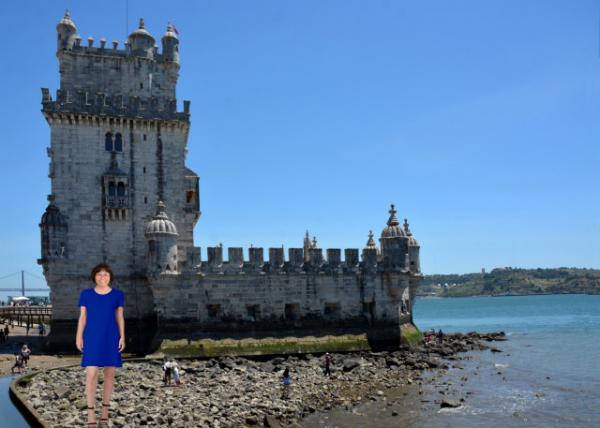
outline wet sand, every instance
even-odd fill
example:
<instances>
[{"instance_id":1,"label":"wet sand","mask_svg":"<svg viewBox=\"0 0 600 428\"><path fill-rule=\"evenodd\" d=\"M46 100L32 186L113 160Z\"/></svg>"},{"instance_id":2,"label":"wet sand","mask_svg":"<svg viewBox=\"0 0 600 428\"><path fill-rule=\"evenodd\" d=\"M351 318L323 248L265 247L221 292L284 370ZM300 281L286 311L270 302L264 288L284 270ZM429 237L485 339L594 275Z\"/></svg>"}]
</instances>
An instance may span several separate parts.
<instances>
[{"instance_id":1,"label":"wet sand","mask_svg":"<svg viewBox=\"0 0 600 428\"><path fill-rule=\"evenodd\" d=\"M9 337L6 343L0 343L0 376L11 375L11 369L14 365L15 361L15 353L19 352L23 343L27 343L32 350L28 366L28 369L23 370L22 373L34 370L45 369L72 364L77 364L82 359L78 356L61 356L40 354L41 342L44 338L39 336L37 328L31 329L27 336L25 327L19 326L15 326L10 329Z\"/></svg>"}]
</instances>

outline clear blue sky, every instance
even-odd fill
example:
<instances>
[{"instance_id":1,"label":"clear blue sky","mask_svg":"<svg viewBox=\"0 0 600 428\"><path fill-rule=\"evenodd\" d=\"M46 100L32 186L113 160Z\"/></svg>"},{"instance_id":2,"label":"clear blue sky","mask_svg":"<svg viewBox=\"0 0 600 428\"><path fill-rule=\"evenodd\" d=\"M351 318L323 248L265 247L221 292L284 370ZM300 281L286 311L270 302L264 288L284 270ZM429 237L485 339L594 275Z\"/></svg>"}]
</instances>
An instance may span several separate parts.
<instances>
[{"instance_id":1,"label":"clear blue sky","mask_svg":"<svg viewBox=\"0 0 600 428\"><path fill-rule=\"evenodd\" d=\"M136 28L139 17L145 17L147 29L159 40L171 20L180 32L181 70L177 97L192 100L192 123L187 164L201 176L201 218L195 230L195 243L203 248L223 242L224 246L300 246L306 229L315 234L322 248L364 247L370 228L378 235L387 221L389 203L396 203L400 218L407 217L420 244L424 273L459 273L500 266L541 267L600 267L600 78L599 35L600 9L597 1L333 1L153 1L129 0L129 32ZM49 129L40 112L41 86L56 91L59 79L55 48L55 26L68 6L82 38L126 39L126 1L24 1L3 3L2 22L4 37L0 71L3 93L1 178L2 189L0 277L22 269L41 277L41 269L35 264L41 250L38 224L47 202ZM5 286L19 277L0 281ZM42 283L31 276L30 285Z\"/></svg>"}]
</instances>

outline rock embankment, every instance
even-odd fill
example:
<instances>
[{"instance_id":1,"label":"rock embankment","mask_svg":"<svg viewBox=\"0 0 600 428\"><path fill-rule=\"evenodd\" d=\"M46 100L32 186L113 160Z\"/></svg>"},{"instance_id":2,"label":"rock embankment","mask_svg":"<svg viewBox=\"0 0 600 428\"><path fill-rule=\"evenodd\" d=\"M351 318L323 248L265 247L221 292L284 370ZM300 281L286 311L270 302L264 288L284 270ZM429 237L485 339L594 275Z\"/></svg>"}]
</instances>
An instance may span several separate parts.
<instances>
[{"instance_id":1,"label":"rock embankment","mask_svg":"<svg viewBox=\"0 0 600 428\"><path fill-rule=\"evenodd\" d=\"M390 352L366 352L332 355L331 376L324 376L324 357L307 354L273 358L265 361L260 361L237 357L226 357L203 360L180 360L182 386L163 386L162 361L127 362L117 372L117 380L110 407L110 425L123 427L156 426L185 427L296 426L304 416L316 411L325 411L337 406L351 407L362 401L384 399L386 389L421 381L421 370L447 368L447 360L457 359L460 352L489 349L485 341L506 340L503 333L481 334L471 333L446 335L441 339L413 348L403 348ZM86 423L85 374L81 367L74 367L41 372L18 388L45 421L53 427L76 427ZM290 368L292 383L290 391L282 391L281 378L284 368ZM97 401L100 411L101 378Z\"/></svg>"}]
</instances>

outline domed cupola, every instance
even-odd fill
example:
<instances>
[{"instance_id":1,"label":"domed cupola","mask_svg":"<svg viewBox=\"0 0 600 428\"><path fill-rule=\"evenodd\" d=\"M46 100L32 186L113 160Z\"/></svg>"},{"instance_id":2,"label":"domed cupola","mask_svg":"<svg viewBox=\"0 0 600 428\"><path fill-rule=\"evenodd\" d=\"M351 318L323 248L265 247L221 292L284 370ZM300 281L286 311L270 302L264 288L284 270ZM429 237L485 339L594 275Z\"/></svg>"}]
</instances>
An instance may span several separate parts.
<instances>
[{"instance_id":1,"label":"domed cupola","mask_svg":"<svg viewBox=\"0 0 600 428\"><path fill-rule=\"evenodd\" d=\"M407 268L408 256L408 239L405 230L401 227L396 215L396 209L392 203L389 211L390 215L386 226L383 230L380 237L381 257L384 265L384 269L391 270L403 270Z\"/></svg>"},{"instance_id":2,"label":"domed cupola","mask_svg":"<svg viewBox=\"0 0 600 428\"><path fill-rule=\"evenodd\" d=\"M129 35L128 40L130 47L132 55L137 56L146 57L151 59L154 58L154 53L155 39L145 28L144 18L141 18L139 22L139 27L133 32Z\"/></svg>"},{"instance_id":3,"label":"domed cupola","mask_svg":"<svg viewBox=\"0 0 600 428\"><path fill-rule=\"evenodd\" d=\"M67 9L63 18L59 22L56 27L58 38L57 47L58 51L65 49L72 49L75 42L75 38L78 36L76 27L70 16L69 10Z\"/></svg>"},{"instance_id":4,"label":"domed cupola","mask_svg":"<svg viewBox=\"0 0 600 428\"><path fill-rule=\"evenodd\" d=\"M146 258L147 260L147 272L149 276L155 276L167 273L172 274L177 273L177 238L178 234L175 224L169 220L165 210L165 205L159 200L157 207L157 211L155 217L147 223L145 230L145 237L148 243Z\"/></svg>"},{"instance_id":5,"label":"domed cupola","mask_svg":"<svg viewBox=\"0 0 600 428\"><path fill-rule=\"evenodd\" d=\"M179 41L175 27L170 23L169 23L166 31L161 40L162 44L162 52L164 60L167 62L179 63L179 53L178 51Z\"/></svg>"},{"instance_id":6,"label":"domed cupola","mask_svg":"<svg viewBox=\"0 0 600 428\"><path fill-rule=\"evenodd\" d=\"M166 207L162 201L159 201L157 205L157 212L155 216L152 220L147 223L145 231L145 235L162 234L173 235L177 236L178 234L176 227L174 223L170 221L165 211Z\"/></svg>"},{"instance_id":7,"label":"domed cupola","mask_svg":"<svg viewBox=\"0 0 600 428\"><path fill-rule=\"evenodd\" d=\"M60 211L53 202L50 202L43 215L41 221L40 226L49 227L66 227L67 223L65 218Z\"/></svg>"},{"instance_id":8,"label":"domed cupola","mask_svg":"<svg viewBox=\"0 0 600 428\"><path fill-rule=\"evenodd\" d=\"M390 216L387 222L387 226L383 229L381 234L381 238L388 238L405 237L406 235L404 230L400 226L400 224L396 216L397 211L394 204L391 204L391 208L389 209Z\"/></svg>"},{"instance_id":9,"label":"domed cupola","mask_svg":"<svg viewBox=\"0 0 600 428\"><path fill-rule=\"evenodd\" d=\"M417 246L418 248L419 244L418 241L415 239L412 233L409 228L409 224L406 218L404 220L403 228L404 226L404 231L408 239L408 245L411 246Z\"/></svg>"}]
</instances>

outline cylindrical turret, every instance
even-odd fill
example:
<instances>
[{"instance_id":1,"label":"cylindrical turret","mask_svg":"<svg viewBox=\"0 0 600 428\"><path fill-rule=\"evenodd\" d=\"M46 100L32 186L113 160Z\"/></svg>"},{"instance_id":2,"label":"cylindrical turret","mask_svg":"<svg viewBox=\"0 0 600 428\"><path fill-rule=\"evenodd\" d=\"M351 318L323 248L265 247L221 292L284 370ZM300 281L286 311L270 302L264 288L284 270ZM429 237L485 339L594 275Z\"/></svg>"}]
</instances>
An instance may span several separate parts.
<instances>
[{"instance_id":1,"label":"cylindrical turret","mask_svg":"<svg viewBox=\"0 0 600 428\"><path fill-rule=\"evenodd\" d=\"M74 23L71 19L70 14L68 9L67 9L64 16L58 24L56 28L58 36L57 46L57 50L60 51L66 49L71 49L75 43L75 39L78 35L77 34L77 29Z\"/></svg>"},{"instance_id":2,"label":"cylindrical turret","mask_svg":"<svg viewBox=\"0 0 600 428\"><path fill-rule=\"evenodd\" d=\"M177 34L175 28L172 24L169 24L166 31L161 40L162 42L162 52L165 62L171 62L179 64L179 54L178 50L179 42Z\"/></svg>"},{"instance_id":3,"label":"cylindrical turret","mask_svg":"<svg viewBox=\"0 0 600 428\"><path fill-rule=\"evenodd\" d=\"M392 204L389 212L391 217L388 219L387 226L382 230L380 241L381 251L384 269L388 270L403 269L407 268L406 262L408 251L408 240L404 230L400 227L400 223L396 217L396 213L395 206Z\"/></svg>"},{"instance_id":4,"label":"cylindrical turret","mask_svg":"<svg viewBox=\"0 0 600 428\"><path fill-rule=\"evenodd\" d=\"M128 38L128 42L131 50L131 54L135 56L146 57L150 59L154 59L154 52L155 40L151 34L145 29L145 24L142 17L140 20L138 29L131 33Z\"/></svg>"},{"instance_id":5,"label":"cylindrical turret","mask_svg":"<svg viewBox=\"0 0 600 428\"><path fill-rule=\"evenodd\" d=\"M53 260L64 258L67 256L66 251L67 225L66 219L61 213L59 209L54 203L52 196L49 196L50 203L42 217L39 225L41 230L41 263Z\"/></svg>"},{"instance_id":6,"label":"cylindrical turret","mask_svg":"<svg viewBox=\"0 0 600 428\"><path fill-rule=\"evenodd\" d=\"M404 229L407 236L408 242L408 246L409 266L410 270L415 273L420 273L420 255L419 257L420 250L420 246L418 242L411 233L407 219L404 219Z\"/></svg>"},{"instance_id":7,"label":"cylindrical turret","mask_svg":"<svg viewBox=\"0 0 600 428\"><path fill-rule=\"evenodd\" d=\"M147 272L149 276L155 276L166 273L177 273L177 239L178 235L176 227L169 219L165 211L165 205L159 200L156 216L146 224L145 237L148 243L147 250Z\"/></svg>"}]
</instances>

